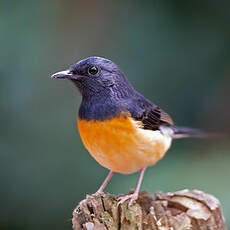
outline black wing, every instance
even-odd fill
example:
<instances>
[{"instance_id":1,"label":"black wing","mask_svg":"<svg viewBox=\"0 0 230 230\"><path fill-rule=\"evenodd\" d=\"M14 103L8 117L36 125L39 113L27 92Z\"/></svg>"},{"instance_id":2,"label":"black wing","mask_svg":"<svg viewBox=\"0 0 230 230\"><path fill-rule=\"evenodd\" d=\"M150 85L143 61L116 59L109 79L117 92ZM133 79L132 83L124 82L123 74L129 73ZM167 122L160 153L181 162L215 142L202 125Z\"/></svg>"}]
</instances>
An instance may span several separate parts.
<instances>
[{"instance_id":1,"label":"black wing","mask_svg":"<svg viewBox=\"0 0 230 230\"><path fill-rule=\"evenodd\" d=\"M133 119L138 120L136 121L141 121L144 129L155 130L159 130L160 125L161 126L171 126L174 124L173 121L170 116L159 107L147 99L142 95L138 93L137 93L133 99L127 104L128 111L129 111Z\"/></svg>"},{"instance_id":2,"label":"black wing","mask_svg":"<svg viewBox=\"0 0 230 230\"><path fill-rule=\"evenodd\" d=\"M153 107L148 109L143 112L143 114L141 118L141 120L143 124L143 128L146 129L154 130L158 130L160 126L172 126L173 124L173 122L170 116L165 112L157 106Z\"/></svg>"},{"instance_id":3,"label":"black wing","mask_svg":"<svg viewBox=\"0 0 230 230\"><path fill-rule=\"evenodd\" d=\"M164 133L174 138L189 137L196 137L200 138L209 137L214 137L218 135L213 134L211 135L196 129L191 128L174 126L173 120L171 118L168 114L159 107L147 99L142 95L138 93L136 93L134 97L129 101L126 101L126 108L131 115L132 118L137 121L141 121L143 129L154 130L159 130Z\"/></svg>"}]
</instances>

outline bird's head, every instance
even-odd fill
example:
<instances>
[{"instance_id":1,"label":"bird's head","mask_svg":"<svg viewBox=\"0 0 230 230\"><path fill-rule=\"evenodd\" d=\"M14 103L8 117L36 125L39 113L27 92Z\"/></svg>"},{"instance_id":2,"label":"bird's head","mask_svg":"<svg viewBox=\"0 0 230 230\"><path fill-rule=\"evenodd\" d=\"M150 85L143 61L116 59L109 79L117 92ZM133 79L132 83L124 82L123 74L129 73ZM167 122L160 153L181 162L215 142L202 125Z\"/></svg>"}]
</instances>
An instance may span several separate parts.
<instances>
[{"instance_id":1,"label":"bird's head","mask_svg":"<svg viewBox=\"0 0 230 230\"><path fill-rule=\"evenodd\" d=\"M59 79L67 79L71 81L76 85L83 97L88 98L86 97L91 97L105 95L110 95L112 96L116 94L124 95L124 96L128 93L132 91L132 87L124 75L120 70L116 64L109 60L104 58L98 57L89 57L78 62L72 66L68 69L64 71L59 72L52 75L52 78Z\"/></svg>"}]
</instances>

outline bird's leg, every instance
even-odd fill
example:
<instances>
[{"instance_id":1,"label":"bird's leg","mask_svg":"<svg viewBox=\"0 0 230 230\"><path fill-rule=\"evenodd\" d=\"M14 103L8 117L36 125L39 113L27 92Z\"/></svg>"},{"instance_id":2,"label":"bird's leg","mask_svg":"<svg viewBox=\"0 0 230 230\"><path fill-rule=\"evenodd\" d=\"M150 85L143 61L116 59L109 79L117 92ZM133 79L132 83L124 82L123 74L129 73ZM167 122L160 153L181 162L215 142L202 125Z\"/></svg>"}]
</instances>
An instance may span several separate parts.
<instances>
[{"instance_id":1,"label":"bird's leg","mask_svg":"<svg viewBox=\"0 0 230 230\"><path fill-rule=\"evenodd\" d=\"M110 180L114 174L113 170L112 172L111 170L101 186L100 187L98 191L95 193L98 194L103 193L103 191Z\"/></svg>"},{"instance_id":2,"label":"bird's leg","mask_svg":"<svg viewBox=\"0 0 230 230\"><path fill-rule=\"evenodd\" d=\"M119 202L118 201L118 205L124 203L125 201L130 199L129 204L130 207L134 201L138 199L138 196L140 189L143 178L146 168L144 168L140 170L140 175L138 181L137 186L133 194L123 196L118 198Z\"/></svg>"}]
</instances>

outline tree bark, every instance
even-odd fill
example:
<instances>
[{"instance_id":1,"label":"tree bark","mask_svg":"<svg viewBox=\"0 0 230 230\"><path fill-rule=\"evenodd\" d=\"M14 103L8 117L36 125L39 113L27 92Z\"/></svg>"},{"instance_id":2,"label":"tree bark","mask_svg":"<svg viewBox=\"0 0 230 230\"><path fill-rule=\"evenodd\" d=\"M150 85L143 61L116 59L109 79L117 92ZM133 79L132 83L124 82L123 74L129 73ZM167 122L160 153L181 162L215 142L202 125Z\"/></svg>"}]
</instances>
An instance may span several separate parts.
<instances>
[{"instance_id":1,"label":"tree bark","mask_svg":"<svg viewBox=\"0 0 230 230\"><path fill-rule=\"evenodd\" d=\"M226 230L225 220L222 214L221 207L219 201L213 196L197 190L181 190L183 191L165 193L157 192L154 196L144 191L139 194L139 199L129 208L128 201L118 206L117 204L119 195L117 196L109 194L92 195L88 195L85 200L81 201L74 211L72 221L74 230L143 230L222 230Z\"/></svg>"}]
</instances>

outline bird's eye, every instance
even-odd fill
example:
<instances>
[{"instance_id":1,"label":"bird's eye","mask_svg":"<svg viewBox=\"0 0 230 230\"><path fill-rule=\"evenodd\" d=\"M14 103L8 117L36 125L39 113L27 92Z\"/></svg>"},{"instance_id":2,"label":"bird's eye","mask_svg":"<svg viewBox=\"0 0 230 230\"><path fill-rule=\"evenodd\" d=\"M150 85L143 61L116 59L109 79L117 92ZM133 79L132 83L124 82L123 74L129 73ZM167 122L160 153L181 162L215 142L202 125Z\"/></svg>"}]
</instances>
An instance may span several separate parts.
<instances>
[{"instance_id":1,"label":"bird's eye","mask_svg":"<svg viewBox=\"0 0 230 230\"><path fill-rule=\"evenodd\" d=\"M96 75L97 74L99 70L98 69L96 66L90 66L88 69L88 73L92 75Z\"/></svg>"}]
</instances>

